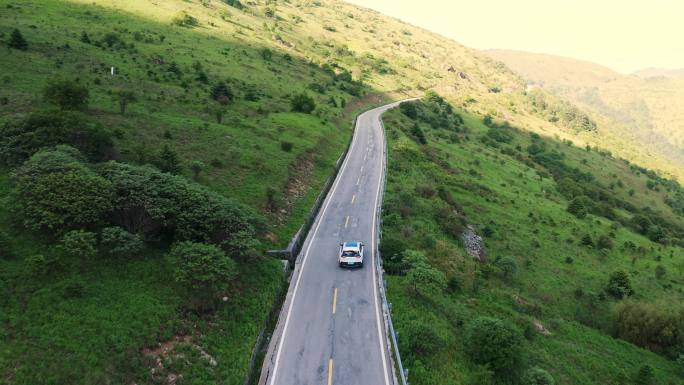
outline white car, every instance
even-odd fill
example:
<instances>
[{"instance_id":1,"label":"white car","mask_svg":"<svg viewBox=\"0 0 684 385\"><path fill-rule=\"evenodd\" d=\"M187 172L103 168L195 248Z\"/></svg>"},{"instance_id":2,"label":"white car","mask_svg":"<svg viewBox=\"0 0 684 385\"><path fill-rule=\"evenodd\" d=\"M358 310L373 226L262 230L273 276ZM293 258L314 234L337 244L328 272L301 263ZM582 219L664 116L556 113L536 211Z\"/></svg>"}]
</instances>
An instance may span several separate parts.
<instances>
[{"instance_id":1,"label":"white car","mask_svg":"<svg viewBox=\"0 0 684 385\"><path fill-rule=\"evenodd\" d=\"M340 267L362 267L364 259L364 245L362 242L354 241L349 241L340 244L339 256L338 260Z\"/></svg>"}]
</instances>

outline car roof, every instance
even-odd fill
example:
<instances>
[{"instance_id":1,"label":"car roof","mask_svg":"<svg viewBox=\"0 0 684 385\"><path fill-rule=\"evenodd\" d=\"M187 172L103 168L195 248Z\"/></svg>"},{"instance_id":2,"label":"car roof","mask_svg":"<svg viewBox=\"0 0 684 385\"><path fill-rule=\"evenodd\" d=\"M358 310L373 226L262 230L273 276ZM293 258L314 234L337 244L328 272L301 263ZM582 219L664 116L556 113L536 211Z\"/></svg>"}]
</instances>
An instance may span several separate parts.
<instances>
[{"instance_id":1,"label":"car roof","mask_svg":"<svg viewBox=\"0 0 684 385\"><path fill-rule=\"evenodd\" d=\"M358 248L359 246L359 242L353 241L347 241L349 242L345 242L343 245L344 248Z\"/></svg>"}]
</instances>

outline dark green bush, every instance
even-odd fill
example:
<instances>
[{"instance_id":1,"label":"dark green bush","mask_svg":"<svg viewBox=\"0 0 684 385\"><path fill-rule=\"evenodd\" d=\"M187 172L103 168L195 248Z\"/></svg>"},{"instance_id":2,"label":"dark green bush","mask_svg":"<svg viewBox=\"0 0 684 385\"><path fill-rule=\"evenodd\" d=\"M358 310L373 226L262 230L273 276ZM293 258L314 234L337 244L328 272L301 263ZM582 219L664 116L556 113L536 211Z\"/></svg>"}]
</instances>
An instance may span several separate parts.
<instances>
[{"instance_id":1,"label":"dark green bush","mask_svg":"<svg viewBox=\"0 0 684 385\"><path fill-rule=\"evenodd\" d=\"M545 370L541 368L537 367L533 367L527 370L521 381L521 385L555 385L555 381L553 377Z\"/></svg>"},{"instance_id":2,"label":"dark green bush","mask_svg":"<svg viewBox=\"0 0 684 385\"><path fill-rule=\"evenodd\" d=\"M304 113L309 114L315 110L316 106L314 99L305 93L294 95L291 100L291 105L292 111Z\"/></svg>"},{"instance_id":3,"label":"dark green bush","mask_svg":"<svg viewBox=\"0 0 684 385\"><path fill-rule=\"evenodd\" d=\"M143 239L139 235L130 233L120 227L115 226L104 228L101 233L101 247L106 254L117 257L137 257L144 247Z\"/></svg>"},{"instance_id":4,"label":"dark green bush","mask_svg":"<svg viewBox=\"0 0 684 385\"><path fill-rule=\"evenodd\" d=\"M61 148L41 151L33 156L16 171L15 199L22 213L25 225L32 230L44 230L61 231L81 227L91 227L100 223L112 207L112 186L108 181L102 178Z\"/></svg>"},{"instance_id":5,"label":"dark green bush","mask_svg":"<svg viewBox=\"0 0 684 385\"><path fill-rule=\"evenodd\" d=\"M678 306L669 309L661 305L630 300L626 300L617 305L615 309L612 323L614 335L622 339L673 359L677 358L681 348L684 344L684 307Z\"/></svg>"},{"instance_id":6,"label":"dark green bush","mask_svg":"<svg viewBox=\"0 0 684 385\"><path fill-rule=\"evenodd\" d=\"M175 281L189 292L192 307L204 307L211 304L219 294L228 295L227 291L232 281L237 275L237 267L235 262L231 259L217 246L190 242L181 242L174 245L169 253L169 257L174 268Z\"/></svg>"},{"instance_id":7,"label":"dark green bush","mask_svg":"<svg viewBox=\"0 0 684 385\"><path fill-rule=\"evenodd\" d=\"M413 321L407 325L404 331L404 337L407 341L411 352L418 356L428 356L435 353L444 346L446 340L444 336L437 332L436 328L432 325L426 324L425 322Z\"/></svg>"},{"instance_id":8,"label":"dark green bush","mask_svg":"<svg viewBox=\"0 0 684 385\"><path fill-rule=\"evenodd\" d=\"M8 44L9 47L20 50L24 50L24 51L28 49L28 44L27 42L19 30L15 28L12 32L9 39Z\"/></svg>"},{"instance_id":9,"label":"dark green bush","mask_svg":"<svg viewBox=\"0 0 684 385\"><path fill-rule=\"evenodd\" d=\"M59 106L61 110L83 110L87 108L89 96L89 91L85 86L71 80L58 80L48 84L44 91L44 99L48 102Z\"/></svg>"},{"instance_id":10,"label":"dark green bush","mask_svg":"<svg viewBox=\"0 0 684 385\"><path fill-rule=\"evenodd\" d=\"M470 322L465 333L464 347L467 355L474 363L487 366L500 378L508 378L512 380L519 376L522 354L522 338L518 330L498 319L487 317L479 317Z\"/></svg>"},{"instance_id":11,"label":"dark green bush","mask_svg":"<svg viewBox=\"0 0 684 385\"><path fill-rule=\"evenodd\" d=\"M69 256L84 260L93 259L97 254L97 237L95 233L79 230L73 230L66 233L63 237L60 244L60 248Z\"/></svg>"},{"instance_id":12,"label":"dark green bush","mask_svg":"<svg viewBox=\"0 0 684 385\"><path fill-rule=\"evenodd\" d=\"M31 114L22 119L6 123L0 130L0 161L6 164L15 165L24 161L40 149L61 144L66 144L77 148L90 159L97 161L107 158L112 152L112 140L110 134L97 123L83 114L77 112L63 111L40 111Z\"/></svg>"},{"instance_id":13,"label":"dark green bush","mask_svg":"<svg viewBox=\"0 0 684 385\"><path fill-rule=\"evenodd\" d=\"M399 106L401 112L408 117L412 119L416 119L418 116L418 111L416 107L416 102L402 102Z\"/></svg>"}]
</instances>

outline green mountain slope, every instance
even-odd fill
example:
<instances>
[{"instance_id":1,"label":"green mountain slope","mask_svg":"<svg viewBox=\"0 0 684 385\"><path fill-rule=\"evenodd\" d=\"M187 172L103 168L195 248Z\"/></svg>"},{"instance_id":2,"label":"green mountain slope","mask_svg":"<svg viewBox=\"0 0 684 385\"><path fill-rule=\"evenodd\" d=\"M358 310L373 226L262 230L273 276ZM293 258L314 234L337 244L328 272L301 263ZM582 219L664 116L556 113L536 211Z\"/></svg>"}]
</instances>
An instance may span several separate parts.
<instances>
[{"instance_id":1,"label":"green mountain slope","mask_svg":"<svg viewBox=\"0 0 684 385\"><path fill-rule=\"evenodd\" d=\"M527 383L526 375L538 368L549 372L557 384L627 383L647 364L655 373L654 383L679 383L682 371L674 360L679 355L681 327L675 327L666 347L644 342L660 333L664 324L677 325L682 313L682 245L678 234L668 242L635 225L639 218L657 213L648 223L670 223L670 228L682 228L684 220L680 212L661 203L668 199L679 200L683 190L680 186L650 190L646 186L655 176L601 152L591 151L496 123L482 124L482 117L439 106L439 98L431 97L412 108L389 113L385 120L389 141L388 183L383 212L383 236L381 248L388 277L388 290L403 356L413 384ZM469 336L482 316L499 319L517 339L509 348L502 334L480 339ZM610 287L611 276L617 271L625 271L633 291L623 299ZM485 238L475 242L466 225ZM466 250L482 251L479 261Z\"/></svg>"},{"instance_id":2,"label":"green mountain slope","mask_svg":"<svg viewBox=\"0 0 684 385\"><path fill-rule=\"evenodd\" d=\"M489 198L490 190L506 192L512 170L534 174L507 150L508 163L479 172L476 162L460 175L459 168L481 157L483 144L475 140L485 128L477 122L484 117L538 133L552 146L550 138L597 146L655 169L667 158L640 146L639 139L603 127L603 120L544 90L525 91L526 82L502 64L450 40L377 13L336 1L117 1L111 0L30 2L2 0L0 20L0 122L4 129L0 147L0 252L0 384L159 383L182 374L177 383L243 383L254 343L283 287L280 261L259 257L267 248L284 246L299 226L349 138L351 118L359 111L387 101L436 90L461 111L470 132L426 131L428 145L418 152L407 138L393 137L389 145L405 144L420 162L390 167L389 202L394 199L396 178L419 174L424 165L438 180L464 177L455 202L484 199L486 203L467 206L468 221L485 226L492 213L514 211L504 225L519 226L519 244L531 244L547 224L520 222L536 202L511 210L501 198ZM552 315L542 320L558 338L537 339L530 351L541 357L536 363L554 372L559 383L587 383L612 376L619 359L627 360L632 371L637 356L645 353L660 378L674 378L671 362L574 322L571 301L548 307ZM550 269L564 279L574 279L574 274L555 268L539 253L540 274L524 271L512 282L489 281L475 301L491 304L478 308L465 292L428 306L423 314L447 330L439 349L418 357L401 341L414 382L432 383L457 382L479 372L459 350L460 321L476 314L508 315L506 285L518 285L524 298L540 299L528 286ZM30 190L30 171L66 184L75 195L84 191L72 174L106 190L100 201L117 209L102 209L95 221L56 225L49 229L32 226L27 212L49 221L40 210L26 210ZM237 262L227 275L237 277L213 292L210 284L199 293L184 285L173 243L188 240L215 245L213 252L199 253L205 267L221 251ZM664 200L668 183L650 174L652 190L647 190L644 175L632 178L618 161L610 161L619 175L625 175L622 189L633 188L637 195L627 201L646 200L663 220L660 228L680 220ZM122 207L110 199L135 196L143 190L143 202L157 204L162 221L135 228L121 219ZM79 112L60 112L45 96L45 89L59 80L88 90L88 107ZM464 255L455 236L440 243L449 253L431 252L434 245L410 246L427 251L430 263L452 275L451 254L459 255L465 272L482 269ZM410 319L424 303L411 303L400 276L390 278L390 295L396 304L399 331L410 336ZM122 226L133 235L145 238L144 248L113 257L103 227ZM601 166L607 159L593 151L586 155L586 163L604 187L612 184L612 174ZM223 222L222 209L244 218L252 232L225 231ZM19 167L34 151L60 143L72 145L86 153L86 159L66 149L40 154L25 167ZM634 277L638 295L665 293L664 300L673 300L680 281L663 292ZM563 199L552 194L545 204L549 216L562 215ZM412 228L438 233L431 216L416 216ZM554 188L548 174L541 182L530 183L535 199ZM547 281L543 286L553 299L567 294L567 286ZM419 238L388 220L386 233L395 236L399 230L412 243ZM392 132L409 123L394 112L389 122ZM630 258L614 251L616 262L600 270L602 275ZM580 346L567 361L544 358L568 353L573 342ZM567 251L589 259L593 254L573 244ZM73 203L63 192L48 185L43 191ZM561 333L547 324L557 317L567 330ZM452 317L453 307L470 307L463 317ZM590 356L576 367L569 364L561 376L559 366ZM573 148L573 163L582 164L583 152ZM647 249L657 246L639 237L634 243ZM502 255L514 241L497 240ZM663 256L669 277L678 268ZM597 292L599 279L581 278ZM515 249L519 265L529 249ZM607 369L583 375L602 361ZM16 29L27 43L25 48L16 44ZM670 204L677 208L680 197L668 194ZM63 234L70 229L86 230L67 238ZM78 207L88 214L98 210L85 204ZM617 210L620 217L628 220L633 213ZM604 346L618 352L614 360ZM130 100L122 114L121 99ZM154 168L179 174L173 177Z\"/></svg>"},{"instance_id":3,"label":"green mountain slope","mask_svg":"<svg viewBox=\"0 0 684 385\"><path fill-rule=\"evenodd\" d=\"M684 84L676 72L646 71L641 75L623 75L596 64L551 55L533 54L518 51L490 50L485 53L504 63L523 77L530 85L539 86L573 102L594 113L602 123L606 136L615 138L616 146L627 148L629 142L641 144L646 150L632 156L622 155L681 178L680 168L684 163L682 156L682 137L684 130L684 115L682 115L682 92ZM628 138L620 143L619 136ZM666 163L673 163L672 167Z\"/></svg>"}]
</instances>

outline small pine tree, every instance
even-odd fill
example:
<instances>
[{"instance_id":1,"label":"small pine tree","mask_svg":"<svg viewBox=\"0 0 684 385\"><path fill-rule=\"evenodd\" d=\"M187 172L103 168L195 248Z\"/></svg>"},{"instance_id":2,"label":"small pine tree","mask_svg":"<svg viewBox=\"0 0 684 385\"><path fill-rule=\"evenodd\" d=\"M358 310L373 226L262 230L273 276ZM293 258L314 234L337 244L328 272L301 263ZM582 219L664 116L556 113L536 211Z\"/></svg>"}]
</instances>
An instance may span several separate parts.
<instances>
[{"instance_id":1,"label":"small pine tree","mask_svg":"<svg viewBox=\"0 0 684 385\"><path fill-rule=\"evenodd\" d=\"M8 43L9 47L24 51L28 49L28 44L27 42L19 30L15 28L12 32L10 36L10 39Z\"/></svg>"},{"instance_id":2,"label":"small pine tree","mask_svg":"<svg viewBox=\"0 0 684 385\"><path fill-rule=\"evenodd\" d=\"M637 373L634 379L634 385L655 385L655 375L654 368L647 364L641 367Z\"/></svg>"},{"instance_id":3,"label":"small pine tree","mask_svg":"<svg viewBox=\"0 0 684 385\"><path fill-rule=\"evenodd\" d=\"M165 145L162 150L159 156L158 166L161 171L173 174L178 174L181 170L179 159L177 154L167 145Z\"/></svg>"},{"instance_id":4,"label":"small pine tree","mask_svg":"<svg viewBox=\"0 0 684 385\"><path fill-rule=\"evenodd\" d=\"M91 44L92 42L89 36L86 31L83 31L80 38L80 41L86 44Z\"/></svg>"}]
</instances>

